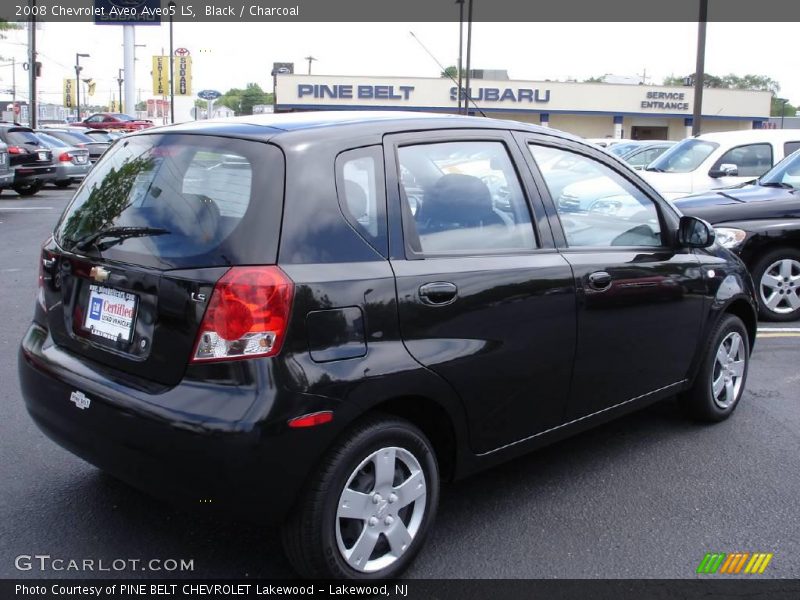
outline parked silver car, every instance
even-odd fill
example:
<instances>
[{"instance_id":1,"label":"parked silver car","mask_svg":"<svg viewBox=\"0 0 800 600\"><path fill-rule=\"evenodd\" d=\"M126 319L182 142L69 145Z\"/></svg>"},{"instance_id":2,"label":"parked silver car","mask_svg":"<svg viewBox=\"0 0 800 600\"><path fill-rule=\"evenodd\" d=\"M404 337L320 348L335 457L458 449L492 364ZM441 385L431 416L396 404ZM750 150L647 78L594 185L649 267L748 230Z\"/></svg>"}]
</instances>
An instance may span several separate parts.
<instances>
[{"instance_id":1,"label":"parked silver car","mask_svg":"<svg viewBox=\"0 0 800 600\"><path fill-rule=\"evenodd\" d=\"M83 180L91 168L89 150L72 146L66 142L49 134L47 130L36 130L36 135L53 152L53 160L56 167L56 177L53 183L58 187L66 187L73 183Z\"/></svg>"}]
</instances>

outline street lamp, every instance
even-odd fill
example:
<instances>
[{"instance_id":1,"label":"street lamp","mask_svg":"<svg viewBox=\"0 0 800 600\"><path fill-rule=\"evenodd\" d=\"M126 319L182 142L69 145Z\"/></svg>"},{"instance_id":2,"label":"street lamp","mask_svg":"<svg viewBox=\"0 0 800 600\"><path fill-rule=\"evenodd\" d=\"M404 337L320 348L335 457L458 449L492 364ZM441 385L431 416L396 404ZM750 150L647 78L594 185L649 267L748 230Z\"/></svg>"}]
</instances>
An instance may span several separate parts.
<instances>
[{"instance_id":1,"label":"street lamp","mask_svg":"<svg viewBox=\"0 0 800 600\"><path fill-rule=\"evenodd\" d=\"M124 80L123 75L124 69L120 68L118 71L118 75L117 80L119 91L119 100L118 107L120 113L124 113L123 107L122 96L122 87Z\"/></svg>"},{"instance_id":2,"label":"street lamp","mask_svg":"<svg viewBox=\"0 0 800 600\"><path fill-rule=\"evenodd\" d=\"M318 59L310 55L306 57L303 59L308 61L308 75L311 75L311 66L313 61L317 61Z\"/></svg>"},{"instance_id":3,"label":"street lamp","mask_svg":"<svg viewBox=\"0 0 800 600\"><path fill-rule=\"evenodd\" d=\"M77 116L77 120L79 123L81 119L80 110L80 73L82 69L80 65L80 58L83 57L85 58L91 55L84 53L76 53L76 62L75 66L76 78L76 96Z\"/></svg>"}]
</instances>

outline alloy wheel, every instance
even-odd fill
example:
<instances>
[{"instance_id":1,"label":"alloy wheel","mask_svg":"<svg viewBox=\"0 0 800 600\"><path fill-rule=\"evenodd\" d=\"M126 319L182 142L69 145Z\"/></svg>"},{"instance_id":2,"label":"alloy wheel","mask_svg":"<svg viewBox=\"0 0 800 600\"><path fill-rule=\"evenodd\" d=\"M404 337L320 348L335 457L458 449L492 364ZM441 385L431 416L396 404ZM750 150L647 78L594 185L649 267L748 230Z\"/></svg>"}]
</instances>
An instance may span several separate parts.
<instances>
[{"instance_id":1,"label":"alloy wheel","mask_svg":"<svg viewBox=\"0 0 800 600\"><path fill-rule=\"evenodd\" d=\"M340 497L337 509L335 529L338 548L348 565L355 570L366 573L375 572L390 566L406 552L419 531L425 515L427 499L426 478L419 461L407 449L396 447L385 447L374 452L361 462L349 477Z\"/></svg>"},{"instance_id":2,"label":"alloy wheel","mask_svg":"<svg viewBox=\"0 0 800 600\"><path fill-rule=\"evenodd\" d=\"M762 302L769 310L777 314L788 314L800 309L800 262L790 258L778 259L768 266L760 279L759 290Z\"/></svg>"},{"instance_id":3,"label":"alloy wheel","mask_svg":"<svg viewBox=\"0 0 800 600\"><path fill-rule=\"evenodd\" d=\"M711 384L714 402L719 408L727 409L737 400L740 394L746 370L747 352L746 344L739 332L733 331L724 337L716 352Z\"/></svg>"}]
</instances>

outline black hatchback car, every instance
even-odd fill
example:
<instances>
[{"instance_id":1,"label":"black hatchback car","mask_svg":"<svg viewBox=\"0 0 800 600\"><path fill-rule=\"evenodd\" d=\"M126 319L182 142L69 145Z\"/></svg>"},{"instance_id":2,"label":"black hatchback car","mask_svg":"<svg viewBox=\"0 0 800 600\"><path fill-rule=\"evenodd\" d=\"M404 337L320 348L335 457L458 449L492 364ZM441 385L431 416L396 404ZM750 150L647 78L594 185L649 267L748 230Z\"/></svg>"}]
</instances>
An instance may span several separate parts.
<instances>
[{"instance_id":1,"label":"black hatchback car","mask_svg":"<svg viewBox=\"0 0 800 600\"><path fill-rule=\"evenodd\" d=\"M52 152L36 135L32 129L12 123L0 123L0 141L4 142L7 146L9 165L13 170L14 178L11 187L21 196L31 196L37 193L45 183L55 179L56 168L53 162Z\"/></svg>"},{"instance_id":2,"label":"black hatchback car","mask_svg":"<svg viewBox=\"0 0 800 600\"><path fill-rule=\"evenodd\" d=\"M118 141L91 171L40 253L40 287L33 321L20 346L19 375L28 411L42 430L65 448L135 486L188 505L249 507L249 514L282 524L285 551L297 571L311 577L378 578L398 575L417 553L435 517L441 480L458 478L678 393L693 415L714 422L730 416L742 396L757 328L753 284L741 261L715 243L713 231L703 220L681 216L623 163L601 150L554 130L495 120L400 113L342 113L270 115L145 130ZM591 167L641 207L638 211L559 214L547 185L566 155Z\"/></svg>"}]
</instances>

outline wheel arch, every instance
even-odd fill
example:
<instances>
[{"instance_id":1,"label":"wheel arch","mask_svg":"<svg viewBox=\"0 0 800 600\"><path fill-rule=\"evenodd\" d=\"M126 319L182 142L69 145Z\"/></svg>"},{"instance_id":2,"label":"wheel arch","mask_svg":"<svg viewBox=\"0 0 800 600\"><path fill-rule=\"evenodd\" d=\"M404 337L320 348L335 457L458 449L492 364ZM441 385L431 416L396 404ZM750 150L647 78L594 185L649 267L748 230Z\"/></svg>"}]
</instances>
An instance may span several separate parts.
<instances>
[{"instance_id":1,"label":"wheel arch","mask_svg":"<svg viewBox=\"0 0 800 600\"><path fill-rule=\"evenodd\" d=\"M755 342L757 330L757 317L751 304L743 298L740 297L735 299L726 305L720 316L721 319L725 314L731 314L741 319L744 324L748 334L751 353Z\"/></svg>"},{"instance_id":2,"label":"wheel arch","mask_svg":"<svg viewBox=\"0 0 800 600\"><path fill-rule=\"evenodd\" d=\"M418 395L404 395L386 399L379 402L370 407L366 414L380 413L399 417L409 421L420 429L433 445L440 471L440 477L445 480L451 480L455 477L457 472L459 443L455 424L452 416L446 408L431 398Z\"/></svg>"}]
</instances>

